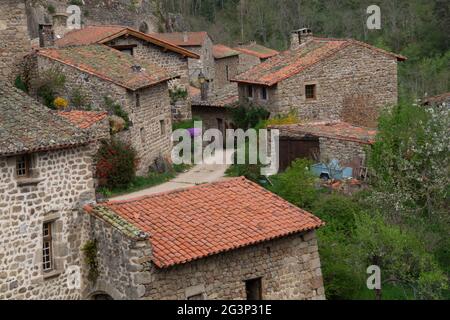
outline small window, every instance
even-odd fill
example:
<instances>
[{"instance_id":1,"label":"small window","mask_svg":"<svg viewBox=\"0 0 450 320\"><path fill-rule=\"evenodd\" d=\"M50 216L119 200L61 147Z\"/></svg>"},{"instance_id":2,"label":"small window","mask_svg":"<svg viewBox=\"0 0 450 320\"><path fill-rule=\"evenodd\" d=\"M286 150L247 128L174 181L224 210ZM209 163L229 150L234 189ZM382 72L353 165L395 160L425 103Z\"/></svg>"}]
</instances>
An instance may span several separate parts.
<instances>
[{"instance_id":1,"label":"small window","mask_svg":"<svg viewBox=\"0 0 450 320\"><path fill-rule=\"evenodd\" d=\"M16 174L18 178L26 178L31 176L31 168L30 170L31 164L31 159L30 155L25 155L21 156L18 156L16 160Z\"/></svg>"},{"instance_id":2,"label":"small window","mask_svg":"<svg viewBox=\"0 0 450 320\"><path fill-rule=\"evenodd\" d=\"M305 93L306 99L316 99L316 85L314 84L310 85L306 85L305 88Z\"/></svg>"},{"instance_id":3,"label":"small window","mask_svg":"<svg viewBox=\"0 0 450 320\"><path fill-rule=\"evenodd\" d=\"M247 300L262 300L262 278L256 278L258 279L254 279L245 281L246 290Z\"/></svg>"},{"instance_id":4,"label":"small window","mask_svg":"<svg viewBox=\"0 0 450 320\"><path fill-rule=\"evenodd\" d=\"M165 121L164 120L160 120L160 131L161 135L165 135L166 131L165 125Z\"/></svg>"},{"instance_id":5,"label":"small window","mask_svg":"<svg viewBox=\"0 0 450 320\"><path fill-rule=\"evenodd\" d=\"M136 93L135 98L135 102L136 108L139 108L140 106L140 94L138 93Z\"/></svg>"},{"instance_id":6,"label":"small window","mask_svg":"<svg viewBox=\"0 0 450 320\"><path fill-rule=\"evenodd\" d=\"M262 99L263 100L267 100L268 96L268 92L266 87L262 87L261 95Z\"/></svg>"},{"instance_id":7,"label":"small window","mask_svg":"<svg viewBox=\"0 0 450 320\"><path fill-rule=\"evenodd\" d=\"M229 75L229 67L230 66L226 65L226 78L228 82L230 80Z\"/></svg>"},{"instance_id":8,"label":"small window","mask_svg":"<svg viewBox=\"0 0 450 320\"><path fill-rule=\"evenodd\" d=\"M247 88L247 93L249 98L252 98L253 96L253 86L251 85L250 84Z\"/></svg>"},{"instance_id":9,"label":"small window","mask_svg":"<svg viewBox=\"0 0 450 320\"><path fill-rule=\"evenodd\" d=\"M54 266L53 265L53 257L52 230L52 222L48 222L43 224L43 271L46 272L53 270Z\"/></svg>"},{"instance_id":10,"label":"small window","mask_svg":"<svg viewBox=\"0 0 450 320\"><path fill-rule=\"evenodd\" d=\"M146 129L142 128L141 127L140 132L141 143L145 143L145 130Z\"/></svg>"}]
</instances>

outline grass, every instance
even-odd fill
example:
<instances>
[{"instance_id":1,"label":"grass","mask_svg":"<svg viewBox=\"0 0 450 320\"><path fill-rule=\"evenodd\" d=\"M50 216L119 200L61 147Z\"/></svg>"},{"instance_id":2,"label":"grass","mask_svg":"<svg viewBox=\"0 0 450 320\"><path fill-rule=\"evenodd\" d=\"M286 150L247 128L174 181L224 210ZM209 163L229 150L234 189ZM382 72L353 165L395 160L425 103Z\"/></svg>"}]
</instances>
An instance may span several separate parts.
<instances>
[{"instance_id":1,"label":"grass","mask_svg":"<svg viewBox=\"0 0 450 320\"><path fill-rule=\"evenodd\" d=\"M105 197L110 198L139 191L162 184L176 177L180 173L182 173L189 169L191 166L181 164L183 165L173 165L173 170L163 173L150 172L147 176L141 177L136 177L127 187L110 189L104 188L99 189L99 192L103 194Z\"/></svg>"}]
</instances>

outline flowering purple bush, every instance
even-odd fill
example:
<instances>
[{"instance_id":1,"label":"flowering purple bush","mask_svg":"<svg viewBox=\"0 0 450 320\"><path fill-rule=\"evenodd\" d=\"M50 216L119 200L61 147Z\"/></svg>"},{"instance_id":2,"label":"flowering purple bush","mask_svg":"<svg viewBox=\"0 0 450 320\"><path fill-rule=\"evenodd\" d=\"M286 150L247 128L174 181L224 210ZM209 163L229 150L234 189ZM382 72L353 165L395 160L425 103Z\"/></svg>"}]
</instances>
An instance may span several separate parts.
<instances>
[{"instance_id":1,"label":"flowering purple bush","mask_svg":"<svg viewBox=\"0 0 450 320\"><path fill-rule=\"evenodd\" d=\"M189 132L191 137L196 137L201 136L202 132L203 131L199 128L190 128L186 130L190 131Z\"/></svg>"}]
</instances>

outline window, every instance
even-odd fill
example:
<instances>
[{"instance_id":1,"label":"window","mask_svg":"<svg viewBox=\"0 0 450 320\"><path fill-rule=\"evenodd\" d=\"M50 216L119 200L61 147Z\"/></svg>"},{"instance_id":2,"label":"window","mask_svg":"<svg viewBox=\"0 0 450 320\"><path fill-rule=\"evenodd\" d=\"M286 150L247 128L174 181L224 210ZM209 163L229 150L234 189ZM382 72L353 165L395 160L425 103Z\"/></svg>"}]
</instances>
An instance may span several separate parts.
<instances>
[{"instance_id":1,"label":"window","mask_svg":"<svg viewBox=\"0 0 450 320\"><path fill-rule=\"evenodd\" d=\"M145 143L145 130L146 129L142 128L141 127L140 132L141 143Z\"/></svg>"},{"instance_id":2,"label":"window","mask_svg":"<svg viewBox=\"0 0 450 320\"><path fill-rule=\"evenodd\" d=\"M229 67L230 66L226 65L226 80L229 81Z\"/></svg>"},{"instance_id":3,"label":"window","mask_svg":"<svg viewBox=\"0 0 450 320\"><path fill-rule=\"evenodd\" d=\"M25 155L21 156L18 156L16 160L16 174L18 178L26 178L31 176L31 168L30 170L31 164L31 159L30 155Z\"/></svg>"},{"instance_id":4,"label":"window","mask_svg":"<svg viewBox=\"0 0 450 320\"><path fill-rule=\"evenodd\" d=\"M305 93L306 99L316 99L316 85L314 84L310 85L306 85L305 88Z\"/></svg>"},{"instance_id":5,"label":"window","mask_svg":"<svg viewBox=\"0 0 450 320\"><path fill-rule=\"evenodd\" d=\"M253 86L251 85L250 84L247 88L247 93L249 98L252 98L253 96Z\"/></svg>"},{"instance_id":6,"label":"window","mask_svg":"<svg viewBox=\"0 0 450 320\"><path fill-rule=\"evenodd\" d=\"M246 290L247 300L262 300L262 278L256 278L258 279L254 279L245 281Z\"/></svg>"},{"instance_id":7,"label":"window","mask_svg":"<svg viewBox=\"0 0 450 320\"><path fill-rule=\"evenodd\" d=\"M140 106L140 94L138 93L136 93L135 98L135 102L136 108L139 108Z\"/></svg>"},{"instance_id":8,"label":"window","mask_svg":"<svg viewBox=\"0 0 450 320\"><path fill-rule=\"evenodd\" d=\"M268 92L266 87L262 87L261 95L262 99L263 100L267 100L268 96Z\"/></svg>"},{"instance_id":9,"label":"window","mask_svg":"<svg viewBox=\"0 0 450 320\"><path fill-rule=\"evenodd\" d=\"M161 135L165 135L166 130L165 126L165 122L164 120L160 120L160 131Z\"/></svg>"},{"instance_id":10,"label":"window","mask_svg":"<svg viewBox=\"0 0 450 320\"><path fill-rule=\"evenodd\" d=\"M217 118L217 125L219 130L223 132L223 119L219 118Z\"/></svg>"},{"instance_id":11,"label":"window","mask_svg":"<svg viewBox=\"0 0 450 320\"><path fill-rule=\"evenodd\" d=\"M46 272L53 270L53 258L52 237L52 224L51 222L47 222L43 224L43 271Z\"/></svg>"}]
</instances>

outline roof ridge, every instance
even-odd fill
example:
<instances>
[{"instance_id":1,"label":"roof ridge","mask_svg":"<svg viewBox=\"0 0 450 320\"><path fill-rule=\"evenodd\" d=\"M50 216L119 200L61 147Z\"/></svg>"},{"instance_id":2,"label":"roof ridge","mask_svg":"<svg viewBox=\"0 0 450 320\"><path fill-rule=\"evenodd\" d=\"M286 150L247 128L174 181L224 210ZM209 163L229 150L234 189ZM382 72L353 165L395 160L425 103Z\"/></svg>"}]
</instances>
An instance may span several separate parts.
<instances>
[{"instance_id":1,"label":"roof ridge","mask_svg":"<svg viewBox=\"0 0 450 320\"><path fill-rule=\"evenodd\" d=\"M112 204L117 205L137 202L148 199L171 194L175 194L189 191L194 189L198 189L208 187L213 185L222 184L238 181L246 181L246 182L250 181L243 176L239 176L241 177L236 177L228 178L225 180L216 181L212 182L207 182L188 187L184 187L177 189L168 191L164 191L153 194L146 195L126 200L111 200L106 202L106 204Z\"/></svg>"}]
</instances>

